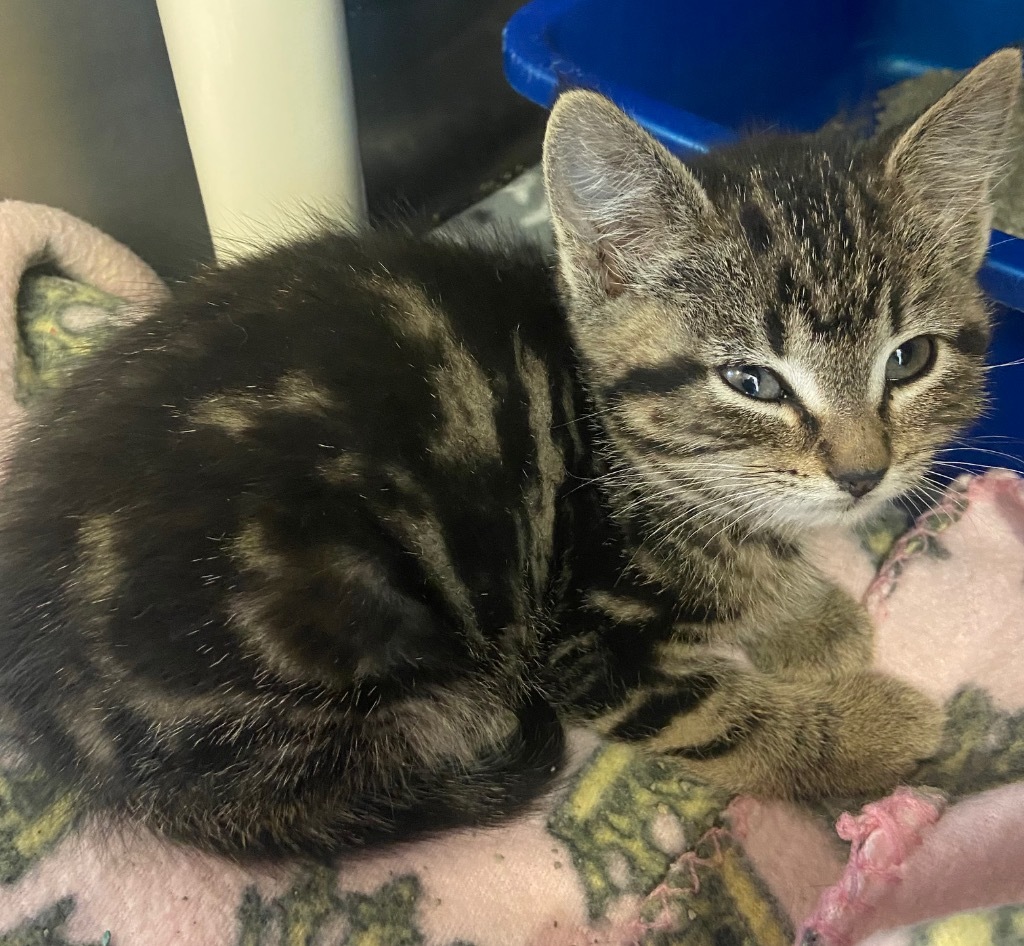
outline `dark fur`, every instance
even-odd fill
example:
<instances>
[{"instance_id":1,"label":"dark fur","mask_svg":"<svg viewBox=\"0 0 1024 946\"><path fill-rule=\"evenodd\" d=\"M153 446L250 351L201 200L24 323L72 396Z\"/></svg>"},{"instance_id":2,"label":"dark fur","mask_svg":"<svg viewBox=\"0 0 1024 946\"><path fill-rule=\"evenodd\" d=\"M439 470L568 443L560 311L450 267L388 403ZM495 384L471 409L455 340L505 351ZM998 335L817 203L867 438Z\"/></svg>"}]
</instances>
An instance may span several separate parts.
<instances>
[{"instance_id":1,"label":"dark fur","mask_svg":"<svg viewBox=\"0 0 1024 946\"><path fill-rule=\"evenodd\" d=\"M569 524L535 537L529 486L539 478L535 435L516 358L516 344L538 357L552 398L552 425L571 471L587 462L572 438L574 402L568 345L544 266L527 252L495 255L380 234L371 237L325 236L204 277L69 376L67 384L35 418L12 467L3 529L4 649L0 688L33 733L43 734L52 763L72 774L100 804L126 807L172 833L230 849L288 848L321 852L445 820L479 821L532 798L562 760L562 729L535 685L544 626L532 617L547 611ZM387 287L406 284L442 308L460 347L485 370L500 451L464 464L433 454L444 421L429 371L446 362L446 343L430 337L427 310L402 311ZM240 431L229 401L221 425L194 412L224 392L253 400L252 426ZM273 390L293 371L333 401L331 408L274 399ZM429 709L434 691L464 685L466 717L457 722ZM415 554L416 530L447 546L431 563ZM435 716L418 736L402 720L408 703ZM252 550L234 547L245 528L259 530ZM361 559L353 576L331 569L347 558ZM438 736L424 763L414 740ZM546 501L568 490L562 470ZM339 457L354 469L330 472Z\"/></svg>"},{"instance_id":2,"label":"dark fur","mask_svg":"<svg viewBox=\"0 0 1024 946\"><path fill-rule=\"evenodd\" d=\"M985 314L961 246L943 263L926 213L882 174L885 153L838 150L798 139L743 147L699 164L691 177L599 99L568 97L553 116L546 163L561 254L564 310L545 264L527 249L474 250L387 233L319 236L203 275L70 374L62 390L34 412L15 449L0 519L1 696L32 749L91 802L179 838L230 853L293 852L316 856L452 824L479 824L522 808L550 781L563 759L563 720L589 720L606 734L676 756L683 772L738 790L804 795L885 787L934 747L941 718L929 702L906 686L866 671L870 633L864 613L807 562L794 527L751 521L715 491L741 459L769 472L779 509L796 509L809 482L818 490L806 519L847 514L835 483L858 463L890 461L908 489L931 451L978 410ZM904 395L884 421L840 402L907 320L919 319L926 271L965 305L963 313L939 312L950 340L928 408ZM815 337L825 407L793 399L777 417L724 388L711 344L794 358ZM595 132L620 149L595 170L611 178L635 157L649 187L603 208L559 152ZM690 471L670 496L659 483L681 463ZM727 646L746 647L749 665L724 655ZM680 326L703 319L696 337Z\"/></svg>"}]
</instances>

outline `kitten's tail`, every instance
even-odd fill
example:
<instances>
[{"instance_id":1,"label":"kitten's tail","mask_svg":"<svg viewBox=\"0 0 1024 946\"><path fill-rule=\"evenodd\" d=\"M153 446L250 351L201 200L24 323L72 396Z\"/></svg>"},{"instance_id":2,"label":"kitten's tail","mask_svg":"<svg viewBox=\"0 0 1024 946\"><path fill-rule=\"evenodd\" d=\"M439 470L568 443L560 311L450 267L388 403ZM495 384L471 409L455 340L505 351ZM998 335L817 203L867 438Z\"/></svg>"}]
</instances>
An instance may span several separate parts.
<instances>
[{"instance_id":1,"label":"kitten's tail","mask_svg":"<svg viewBox=\"0 0 1024 946\"><path fill-rule=\"evenodd\" d=\"M471 766L431 772L420 791L413 791L409 807L395 807L395 800L384 799L367 812L366 830L357 841L361 844L375 844L408 840L459 828L493 825L530 810L554 787L565 762L566 742L562 724L552 707L539 696L534 696L517 711L518 725L505 743Z\"/></svg>"},{"instance_id":2,"label":"kitten's tail","mask_svg":"<svg viewBox=\"0 0 1024 946\"><path fill-rule=\"evenodd\" d=\"M563 726L551 706L539 696L532 696L516 711L517 726L505 741L474 761L419 771L395 771L386 786L365 787L353 796L351 784L346 792L344 772L309 771L298 777L292 791L253 816L253 803L247 803L248 817L222 813L234 808L239 799L228 800L219 818L211 818L210 805L186 805L165 792L152 799L142 820L164 835L239 859L293 856L323 863L362 849L416 840L448 830L493 825L528 810L555 784L567 751Z\"/></svg>"}]
</instances>

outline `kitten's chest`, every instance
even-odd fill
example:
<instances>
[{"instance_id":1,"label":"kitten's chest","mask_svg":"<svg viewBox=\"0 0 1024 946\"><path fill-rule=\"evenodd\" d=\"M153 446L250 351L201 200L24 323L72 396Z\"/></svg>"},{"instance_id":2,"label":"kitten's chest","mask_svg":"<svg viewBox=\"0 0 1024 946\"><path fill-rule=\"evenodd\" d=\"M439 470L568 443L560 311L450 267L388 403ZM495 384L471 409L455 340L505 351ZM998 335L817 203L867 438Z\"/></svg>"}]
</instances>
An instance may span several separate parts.
<instances>
[{"instance_id":1,"label":"kitten's chest","mask_svg":"<svg viewBox=\"0 0 1024 946\"><path fill-rule=\"evenodd\" d=\"M698 627L715 625L722 633L730 626L746 625L750 622L770 622L795 587L801 584L807 569L800 548L771 535L719 536L713 543L698 532L661 546L643 541L627 540L622 554L641 581L658 590L659 595L671 601L676 623L691 628L698 637Z\"/></svg>"}]
</instances>

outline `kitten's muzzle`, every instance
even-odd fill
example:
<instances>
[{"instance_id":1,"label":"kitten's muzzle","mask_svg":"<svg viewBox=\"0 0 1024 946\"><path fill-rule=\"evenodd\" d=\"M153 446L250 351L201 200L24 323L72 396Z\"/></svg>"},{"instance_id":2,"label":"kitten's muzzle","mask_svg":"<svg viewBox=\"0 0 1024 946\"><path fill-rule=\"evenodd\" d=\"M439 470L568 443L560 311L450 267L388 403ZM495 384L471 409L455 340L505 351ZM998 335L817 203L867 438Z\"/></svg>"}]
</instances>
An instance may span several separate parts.
<instances>
[{"instance_id":1,"label":"kitten's muzzle","mask_svg":"<svg viewBox=\"0 0 1024 946\"><path fill-rule=\"evenodd\" d=\"M829 471L831 477L841 489L848 493L855 499L859 499L873 490L879 485L887 472L887 467L873 470Z\"/></svg>"}]
</instances>

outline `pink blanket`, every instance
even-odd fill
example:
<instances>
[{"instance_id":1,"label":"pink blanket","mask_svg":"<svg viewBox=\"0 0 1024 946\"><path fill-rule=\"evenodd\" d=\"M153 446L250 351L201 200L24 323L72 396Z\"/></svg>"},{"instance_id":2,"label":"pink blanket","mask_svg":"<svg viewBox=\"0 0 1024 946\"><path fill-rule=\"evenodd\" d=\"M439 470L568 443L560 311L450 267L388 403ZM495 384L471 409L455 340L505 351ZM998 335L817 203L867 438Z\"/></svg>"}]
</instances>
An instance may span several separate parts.
<instances>
[{"instance_id":1,"label":"pink blanket","mask_svg":"<svg viewBox=\"0 0 1024 946\"><path fill-rule=\"evenodd\" d=\"M294 944L537 946L697 943L821 944L1020 943L1024 937L1024 540L1024 484L1013 473L995 471L957 483L938 507L893 544L906 522L879 523L860 536L822 536L821 561L866 601L878 625L878 665L907 678L947 702L950 719L944 747L914 783L881 800L857 799L812 808L727 797L681 779L671 764L574 732L574 761L565 785L528 817L494 830L468 832L360 858L335 869L286 864L259 868L239 866L104 824L79 825L69 801L47 779L8 751L0 754L0 944L100 944L115 946L284 946ZM20 204L18 221L0 205L0 347L0 406L13 415L17 399L47 380L46 366L87 349L118 314L117 300L85 285L150 298L161 289L148 269L113 241L96 243L95 230L54 211ZM64 243L47 242L52 260L77 282L45 279L21 288L22 312L14 312L27 237L59 224ZM79 236L100 250L94 258L61 255Z\"/></svg>"}]
</instances>

